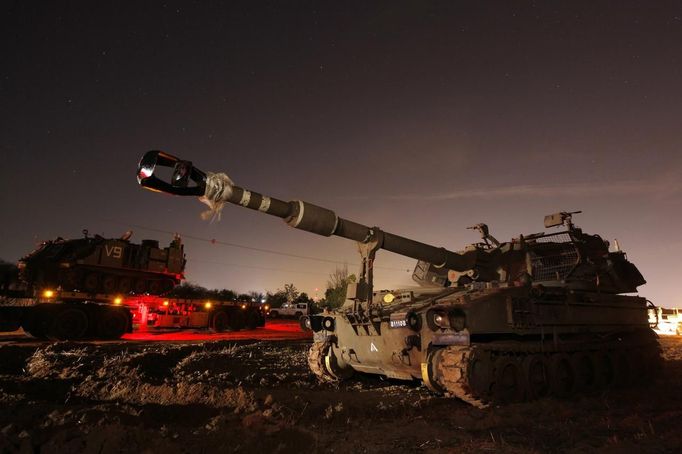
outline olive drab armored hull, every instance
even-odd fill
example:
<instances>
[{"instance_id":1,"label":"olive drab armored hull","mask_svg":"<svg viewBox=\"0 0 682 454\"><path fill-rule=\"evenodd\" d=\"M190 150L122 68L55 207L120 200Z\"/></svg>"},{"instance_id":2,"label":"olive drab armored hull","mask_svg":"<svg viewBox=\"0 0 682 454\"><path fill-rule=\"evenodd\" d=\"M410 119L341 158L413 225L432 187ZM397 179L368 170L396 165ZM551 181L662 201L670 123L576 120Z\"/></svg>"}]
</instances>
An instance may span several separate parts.
<instances>
[{"instance_id":1,"label":"olive drab armored hull","mask_svg":"<svg viewBox=\"0 0 682 454\"><path fill-rule=\"evenodd\" d=\"M308 359L311 370L323 381L343 380L359 372L406 380L421 380L433 391L458 398L481 407L493 402L530 400L549 395L569 396L652 379L661 362L660 347L647 319L648 300L632 295L646 280L622 252L597 235L585 233L571 222L573 213L561 212L545 217L545 227L556 231L523 235L502 243L492 236L484 223L471 228L480 231L481 240L456 253L338 217L333 211L302 201L284 201L236 186L225 174L208 174L167 153L152 151L144 155L139 165L137 179L143 187L172 194L200 196L217 214L227 202L282 218L292 227L326 236L340 236L358 242L362 260L359 281L348 286L347 301L339 310L302 318L302 325L315 333ZM373 291L373 267L376 252L382 249L418 260L413 277L420 287L386 292ZM155 172L158 167L173 167L171 181L161 180Z\"/></svg>"},{"instance_id":2,"label":"olive drab armored hull","mask_svg":"<svg viewBox=\"0 0 682 454\"><path fill-rule=\"evenodd\" d=\"M84 238L68 240L60 238L43 242L36 250L19 260L20 278L31 290L40 291L46 288L93 293L118 294L138 293L161 294L171 289L181 281L185 264L183 246L179 237L175 238L168 247L161 248L156 240L142 240L141 245L128 241L133 232L128 232L119 239L107 239L98 235L90 236L84 231Z\"/></svg>"}]
</instances>

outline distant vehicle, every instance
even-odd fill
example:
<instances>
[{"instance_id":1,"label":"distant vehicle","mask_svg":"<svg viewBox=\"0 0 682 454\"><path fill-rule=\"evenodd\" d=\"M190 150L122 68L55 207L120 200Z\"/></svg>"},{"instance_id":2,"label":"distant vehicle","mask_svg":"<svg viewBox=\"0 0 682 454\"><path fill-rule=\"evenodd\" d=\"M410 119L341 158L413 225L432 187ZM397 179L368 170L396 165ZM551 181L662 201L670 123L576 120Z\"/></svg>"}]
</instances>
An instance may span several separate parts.
<instances>
[{"instance_id":1,"label":"distant vehicle","mask_svg":"<svg viewBox=\"0 0 682 454\"><path fill-rule=\"evenodd\" d=\"M660 334L677 335L682 335L682 309L676 308L664 308L658 307L654 309L649 309L649 323L653 326L655 331Z\"/></svg>"},{"instance_id":2,"label":"distant vehicle","mask_svg":"<svg viewBox=\"0 0 682 454\"><path fill-rule=\"evenodd\" d=\"M282 304L282 306L277 308L272 308L269 313L270 317L274 318L281 317L294 317L298 318L304 315L309 315L309 311L310 309L308 303L289 303L287 302Z\"/></svg>"}]
</instances>

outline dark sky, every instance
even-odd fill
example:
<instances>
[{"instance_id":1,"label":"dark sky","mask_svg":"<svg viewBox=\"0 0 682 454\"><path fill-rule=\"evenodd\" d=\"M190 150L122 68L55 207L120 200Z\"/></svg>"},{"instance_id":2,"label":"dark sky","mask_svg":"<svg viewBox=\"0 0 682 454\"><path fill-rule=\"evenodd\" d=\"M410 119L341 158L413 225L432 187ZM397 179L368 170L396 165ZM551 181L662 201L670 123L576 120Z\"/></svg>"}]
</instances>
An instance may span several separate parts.
<instances>
[{"instance_id":1,"label":"dark sky","mask_svg":"<svg viewBox=\"0 0 682 454\"><path fill-rule=\"evenodd\" d=\"M336 210L341 216L455 250L478 238L464 227L485 221L499 239L542 230L542 216L553 211L583 209L575 221L586 230L618 241L650 282L640 291L661 306L682 306L678 283L682 251L682 8L681 2L449 2L107 2L3 2L0 27L0 151L1 258L16 261L41 239L80 236L81 228L115 237L134 225L295 254L357 263L356 246L344 239L318 237L288 228L279 220L227 206L220 223L203 223L198 201L159 195L140 189L134 180L137 161L145 150L162 149L195 162L202 170L225 171L240 185L284 199L301 198ZM188 278L202 285L248 291L274 290L289 281L308 293L322 292L333 264L187 240ZM378 263L377 284L382 289L410 283L411 260L384 252ZM135 240L150 237L168 243L172 235L135 228Z\"/></svg>"}]
</instances>

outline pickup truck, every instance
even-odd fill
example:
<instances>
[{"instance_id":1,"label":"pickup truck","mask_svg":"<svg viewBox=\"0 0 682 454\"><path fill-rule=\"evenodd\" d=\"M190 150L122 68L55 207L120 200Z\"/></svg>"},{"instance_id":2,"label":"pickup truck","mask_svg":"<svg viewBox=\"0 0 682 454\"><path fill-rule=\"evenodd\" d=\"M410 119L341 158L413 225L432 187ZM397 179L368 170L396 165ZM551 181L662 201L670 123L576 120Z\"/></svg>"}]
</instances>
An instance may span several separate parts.
<instances>
[{"instance_id":1,"label":"pickup truck","mask_svg":"<svg viewBox=\"0 0 682 454\"><path fill-rule=\"evenodd\" d=\"M269 316L273 318L284 317L294 317L298 318L304 315L309 315L309 308L308 303L285 303L280 307L276 308L272 308L269 313Z\"/></svg>"}]
</instances>

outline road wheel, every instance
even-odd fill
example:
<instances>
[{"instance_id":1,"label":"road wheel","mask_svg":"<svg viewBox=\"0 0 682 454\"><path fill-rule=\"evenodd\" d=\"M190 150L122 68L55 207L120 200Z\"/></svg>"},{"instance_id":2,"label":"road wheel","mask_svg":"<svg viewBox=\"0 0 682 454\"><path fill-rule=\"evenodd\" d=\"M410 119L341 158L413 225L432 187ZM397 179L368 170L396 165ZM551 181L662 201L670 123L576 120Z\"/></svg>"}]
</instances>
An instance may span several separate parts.
<instances>
[{"instance_id":1,"label":"road wheel","mask_svg":"<svg viewBox=\"0 0 682 454\"><path fill-rule=\"evenodd\" d=\"M550 360L550 366L551 394L558 397L567 397L575 390L575 372L569 357L564 354L554 354Z\"/></svg>"},{"instance_id":2,"label":"road wheel","mask_svg":"<svg viewBox=\"0 0 682 454\"><path fill-rule=\"evenodd\" d=\"M597 387L597 376L596 367L593 362L593 358L588 352L576 352L571 357L572 364L575 374L575 384L576 390L585 393L593 392Z\"/></svg>"},{"instance_id":3,"label":"road wheel","mask_svg":"<svg viewBox=\"0 0 682 454\"><path fill-rule=\"evenodd\" d=\"M220 333L225 331L228 327L229 317L226 311L222 310L217 310L213 315L210 320L210 328L215 332Z\"/></svg>"},{"instance_id":4,"label":"road wheel","mask_svg":"<svg viewBox=\"0 0 682 454\"><path fill-rule=\"evenodd\" d=\"M87 274L84 280L83 285L84 289L88 292L92 293L96 293L98 291L99 283L100 279L97 273L92 272Z\"/></svg>"},{"instance_id":5,"label":"road wheel","mask_svg":"<svg viewBox=\"0 0 682 454\"><path fill-rule=\"evenodd\" d=\"M129 294L132 289L132 287L133 283L131 278L127 277L123 277L119 280L118 285L118 292L124 294Z\"/></svg>"},{"instance_id":6,"label":"road wheel","mask_svg":"<svg viewBox=\"0 0 682 454\"><path fill-rule=\"evenodd\" d=\"M100 311L97 317L97 327L96 334L99 339L119 339L127 332L128 328L129 319L126 313L122 311L109 308Z\"/></svg>"},{"instance_id":7,"label":"road wheel","mask_svg":"<svg viewBox=\"0 0 682 454\"><path fill-rule=\"evenodd\" d=\"M613 355L606 351L601 351L592 353L593 363L595 366L596 379L598 388L607 388L614 384L615 376L615 368Z\"/></svg>"},{"instance_id":8,"label":"road wheel","mask_svg":"<svg viewBox=\"0 0 682 454\"><path fill-rule=\"evenodd\" d=\"M174 280L168 279L167 279L162 281L162 292L168 292L173 289L176 285Z\"/></svg>"},{"instance_id":9,"label":"road wheel","mask_svg":"<svg viewBox=\"0 0 682 454\"><path fill-rule=\"evenodd\" d=\"M468 382L474 394L480 397L486 397L490 394L493 377L493 371L492 362L489 353L481 351L475 350L469 360L468 373Z\"/></svg>"},{"instance_id":10,"label":"road wheel","mask_svg":"<svg viewBox=\"0 0 682 454\"><path fill-rule=\"evenodd\" d=\"M493 398L496 402L505 403L516 402L521 400L523 396L524 386L523 374L519 363L514 357L502 357L497 359L495 363L495 381L493 385Z\"/></svg>"},{"instance_id":11,"label":"road wheel","mask_svg":"<svg viewBox=\"0 0 682 454\"><path fill-rule=\"evenodd\" d=\"M158 295L162 292L163 288L163 283L159 280L151 280L148 287L149 289L149 293L153 295Z\"/></svg>"},{"instance_id":12,"label":"road wheel","mask_svg":"<svg viewBox=\"0 0 682 454\"><path fill-rule=\"evenodd\" d=\"M526 357L523 362L523 369L526 380L526 386L529 400L545 397L549 394L551 385L549 375L549 363L546 357L541 354L531 354Z\"/></svg>"},{"instance_id":13,"label":"road wheel","mask_svg":"<svg viewBox=\"0 0 682 454\"><path fill-rule=\"evenodd\" d=\"M80 282L81 278L80 274L75 270L71 270L66 273L64 280L66 286L68 290L77 290L80 286Z\"/></svg>"},{"instance_id":14,"label":"road wheel","mask_svg":"<svg viewBox=\"0 0 682 454\"><path fill-rule=\"evenodd\" d=\"M118 284L116 276L110 275L106 275L102 280L102 288L105 294L110 294L115 293L118 287Z\"/></svg>"},{"instance_id":15,"label":"road wheel","mask_svg":"<svg viewBox=\"0 0 682 454\"><path fill-rule=\"evenodd\" d=\"M651 346L646 349L647 353L648 362L651 372L651 379L654 379L658 377L660 373L663 366L663 359L661 355L661 351L657 342L655 345Z\"/></svg>"},{"instance_id":16,"label":"road wheel","mask_svg":"<svg viewBox=\"0 0 682 454\"><path fill-rule=\"evenodd\" d=\"M88 328L88 318L85 312L78 308L63 308L58 311L51 323L47 333L47 337L52 340L74 340L81 339L85 334Z\"/></svg>"},{"instance_id":17,"label":"road wheel","mask_svg":"<svg viewBox=\"0 0 682 454\"><path fill-rule=\"evenodd\" d=\"M270 318L278 318L279 316L279 315L278 311L274 310L272 312L271 310L269 314Z\"/></svg>"},{"instance_id":18,"label":"road wheel","mask_svg":"<svg viewBox=\"0 0 682 454\"><path fill-rule=\"evenodd\" d=\"M146 280L142 279L136 279L134 284L133 289L136 294L143 294L146 292L147 288L147 284Z\"/></svg>"},{"instance_id":19,"label":"road wheel","mask_svg":"<svg viewBox=\"0 0 682 454\"><path fill-rule=\"evenodd\" d=\"M296 313L294 314L297 319L301 317L302 315L303 317L303 313L299 311L296 311L298 312L294 312Z\"/></svg>"},{"instance_id":20,"label":"road wheel","mask_svg":"<svg viewBox=\"0 0 682 454\"><path fill-rule=\"evenodd\" d=\"M629 353L623 352L614 352L614 356L615 376L614 384L621 387L628 386L632 381L632 364L630 360Z\"/></svg>"}]
</instances>

